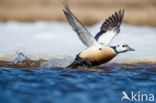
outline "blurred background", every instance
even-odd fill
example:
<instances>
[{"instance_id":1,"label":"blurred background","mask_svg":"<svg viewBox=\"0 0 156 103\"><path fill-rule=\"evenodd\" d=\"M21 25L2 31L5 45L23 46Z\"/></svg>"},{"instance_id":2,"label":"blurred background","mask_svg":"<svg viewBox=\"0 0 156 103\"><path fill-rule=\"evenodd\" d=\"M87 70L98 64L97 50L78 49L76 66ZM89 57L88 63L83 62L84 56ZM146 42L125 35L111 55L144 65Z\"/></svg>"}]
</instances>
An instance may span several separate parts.
<instances>
[{"instance_id":1,"label":"blurred background","mask_svg":"<svg viewBox=\"0 0 156 103\"><path fill-rule=\"evenodd\" d=\"M126 10L124 19L124 23L135 25L144 25L156 27L156 0L68 0L70 7L76 16L86 25L92 25L96 23L104 20L109 16L116 11L120 9L124 9ZM65 0L0 0L0 22L13 21L29 22L42 21L66 21L66 19L62 11L64 7L63 6L63 1Z\"/></svg>"}]
</instances>

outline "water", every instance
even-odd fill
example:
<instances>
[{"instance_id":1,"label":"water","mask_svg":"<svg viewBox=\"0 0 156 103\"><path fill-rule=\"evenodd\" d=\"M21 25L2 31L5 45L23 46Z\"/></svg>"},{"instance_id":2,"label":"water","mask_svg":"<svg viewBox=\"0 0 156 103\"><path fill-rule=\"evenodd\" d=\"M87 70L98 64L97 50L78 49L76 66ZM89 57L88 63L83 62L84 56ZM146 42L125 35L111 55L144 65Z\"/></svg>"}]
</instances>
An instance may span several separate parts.
<instances>
[{"instance_id":1,"label":"water","mask_svg":"<svg viewBox=\"0 0 156 103\"><path fill-rule=\"evenodd\" d=\"M21 69L15 68L6 68L0 67L0 102L3 103L63 103L61 102L68 103L106 103L111 103L120 102L123 95L121 91L125 91L129 94L133 90L136 94L139 90L142 93L151 93L156 94L156 64L133 64L129 65L119 64L106 64L100 67L88 68L80 68L75 70L67 68L19 68ZM124 100L125 102L128 100Z\"/></svg>"},{"instance_id":2,"label":"water","mask_svg":"<svg viewBox=\"0 0 156 103\"><path fill-rule=\"evenodd\" d=\"M121 28L121 34L116 37L112 45L120 44L125 42L137 50L134 52L124 53L119 55L109 63L94 67L90 68L84 68L80 67L76 69L66 68L73 60L74 56L85 48L71 28L68 24L59 22L43 22L29 23L9 22L4 23L0 23L0 91L0 103L68 103L120 103L123 96L123 90L130 96L132 91L136 94L154 94L156 97L156 51L155 46L156 30L155 28L124 25ZM101 23L88 28L94 36L99 29ZM121 102L128 102L128 100L124 100Z\"/></svg>"},{"instance_id":3,"label":"water","mask_svg":"<svg viewBox=\"0 0 156 103\"><path fill-rule=\"evenodd\" d=\"M130 95L131 91L138 93L151 94L156 95L156 64L141 63L133 64L126 64L110 63L90 68L78 67L80 68L75 69L63 67L54 67L58 61L58 59L51 60L51 62L42 60L38 61L34 61L24 55L23 53L19 52L17 57L14 62L2 61L0 63L0 102L3 103L63 103L61 102L68 103L96 103L94 102L101 103L109 103L120 102L123 95L122 92L124 91ZM67 60L63 59L64 62L67 62ZM127 99L122 101L127 102Z\"/></svg>"}]
</instances>

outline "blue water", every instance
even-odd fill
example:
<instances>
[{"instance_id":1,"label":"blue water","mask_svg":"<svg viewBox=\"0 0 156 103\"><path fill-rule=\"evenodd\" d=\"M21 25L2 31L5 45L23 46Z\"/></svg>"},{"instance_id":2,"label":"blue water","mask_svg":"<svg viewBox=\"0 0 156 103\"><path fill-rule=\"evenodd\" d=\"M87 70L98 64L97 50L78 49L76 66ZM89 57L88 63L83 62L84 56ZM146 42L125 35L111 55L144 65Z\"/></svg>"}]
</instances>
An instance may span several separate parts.
<instances>
[{"instance_id":1,"label":"blue water","mask_svg":"<svg viewBox=\"0 0 156 103\"><path fill-rule=\"evenodd\" d=\"M8 68L0 67L0 103L120 103L123 95L121 91L125 91L129 95L131 91L137 92L144 93L148 94L149 93L156 95L156 64L133 64L129 65L119 64L106 64L99 67L89 68L70 69L68 68ZM121 102L128 102L128 100L124 100Z\"/></svg>"}]
</instances>

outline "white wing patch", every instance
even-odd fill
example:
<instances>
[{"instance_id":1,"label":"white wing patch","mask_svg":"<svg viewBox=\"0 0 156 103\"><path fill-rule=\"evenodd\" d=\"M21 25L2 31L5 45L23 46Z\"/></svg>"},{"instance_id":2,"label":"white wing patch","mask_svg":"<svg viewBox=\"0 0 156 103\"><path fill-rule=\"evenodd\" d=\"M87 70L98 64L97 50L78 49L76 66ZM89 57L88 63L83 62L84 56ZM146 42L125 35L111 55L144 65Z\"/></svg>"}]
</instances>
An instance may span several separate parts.
<instances>
[{"instance_id":1,"label":"white wing patch","mask_svg":"<svg viewBox=\"0 0 156 103\"><path fill-rule=\"evenodd\" d=\"M119 34L120 30L120 26L122 22L124 14L124 10L119 10L119 11L114 13L113 15L104 21L101 27L101 31L95 36L95 38L98 42L108 45L110 45L111 42L114 37L118 34Z\"/></svg>"},{"instance_id":2,"label":"white wing patch","mask_svg":"<svg viewBox=\"0 0 156 103\"><path fill-rule=\"evenodd\" d=\"M98 40L99 43L104 43L102 44L110 45L112 40L113 40L113 38L118 34L112 30L110 31L108 31L102 35L100 37Z\"/></svg>"}]
</instances>

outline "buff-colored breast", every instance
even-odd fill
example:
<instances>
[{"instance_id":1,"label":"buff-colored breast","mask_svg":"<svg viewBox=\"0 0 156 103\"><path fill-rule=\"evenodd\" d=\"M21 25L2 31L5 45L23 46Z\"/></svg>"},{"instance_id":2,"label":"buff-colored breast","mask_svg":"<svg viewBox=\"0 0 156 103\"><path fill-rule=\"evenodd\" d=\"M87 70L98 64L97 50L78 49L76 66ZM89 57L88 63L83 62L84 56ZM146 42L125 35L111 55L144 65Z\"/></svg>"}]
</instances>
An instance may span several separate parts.
<instances>
[{"instance_id":1,"label":"buff-colored breast","mask_svg":"<svg viewBox=\"0 0 156 103\"><path fill-rule=\"evenodd\" d=\"M107 46L92 46L94 47L87 48L87 49L80 53L80 57L83 58L85 58L94 63L94 62L98 63L107 62L117 55L111 47Z\"/></svg>"}]
</instances>

